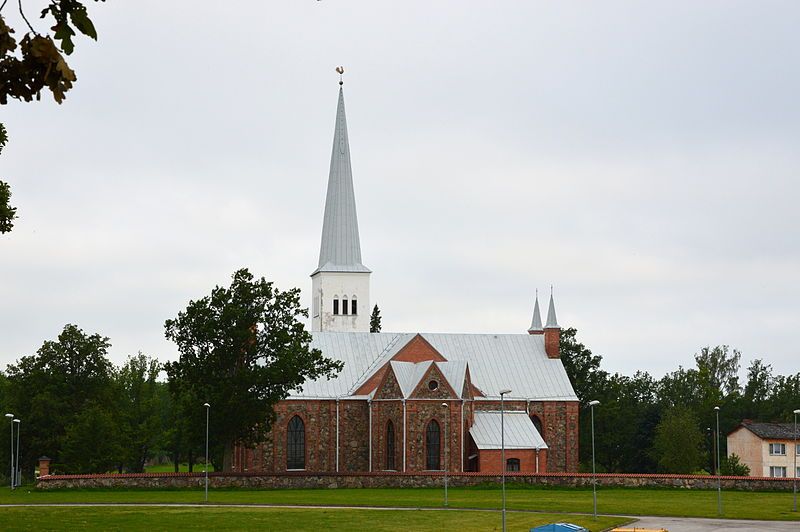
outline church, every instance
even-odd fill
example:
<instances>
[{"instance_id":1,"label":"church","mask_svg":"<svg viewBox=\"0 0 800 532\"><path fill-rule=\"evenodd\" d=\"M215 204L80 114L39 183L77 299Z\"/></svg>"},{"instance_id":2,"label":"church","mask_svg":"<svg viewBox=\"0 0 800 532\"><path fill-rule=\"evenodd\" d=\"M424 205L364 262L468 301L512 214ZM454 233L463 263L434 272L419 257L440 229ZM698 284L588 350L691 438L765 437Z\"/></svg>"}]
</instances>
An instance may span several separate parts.
<instances>
[{"instance_id":1,"label":"church","mask_svg":"<svg viewBox=\"0 0 800 532\"><path fill-rule=\"evenodd\" d=\"M275 407L276 417L268 441L254 448L236 447L232 467L237 472L432 472L436 471L498 473L502 470L533 473L578 471L579 403L559 356L560 330L551 293L544 327L536 297L530 329L519 334L453 334L420 332L392 333L369 333L370 305L370 271L362 262L344 99L340 81L335 127L318 265L312 274L312 344L327 357L344 362L344 368L335 378L308 381ZM500 458L505 447L505 465Z\"/></svg>"}]
</instances>

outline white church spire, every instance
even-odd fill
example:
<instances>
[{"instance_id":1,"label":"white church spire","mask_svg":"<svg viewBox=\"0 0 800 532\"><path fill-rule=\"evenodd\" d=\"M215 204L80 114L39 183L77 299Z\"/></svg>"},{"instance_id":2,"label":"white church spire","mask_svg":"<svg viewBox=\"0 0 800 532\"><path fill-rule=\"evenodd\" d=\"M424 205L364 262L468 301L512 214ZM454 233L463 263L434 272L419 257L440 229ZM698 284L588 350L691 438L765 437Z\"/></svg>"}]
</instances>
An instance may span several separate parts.
<instances>
[{"instance_id":1,"label":"white church spire","mask_svg":"<svg viewBox=\"0 0 800 532\"><path fill-rule=\"evenodd\" d=\"M545 328L550 329L561 328L558 324L555 310L553 294L552 288L551 286L551 290L546 326L545 324Z\"/></svg>"},{"instance_id":2,"label":"white church spire","mask_svg":"<svg viewBox=\"0 0 800 532\"><path fill-rule=\"evenodd\" d=\"M332 153L331 158L318 267L315 272L367 272L371 271L362 264L360 242L350 157L350 152L343 93L340 86Z\"/></svg>"},{"instance_id":3,"label":"white church spire","mask_svg":"<svg viewBox=\"0 0 800 532\"><path fill-rule=\"evenodd\" d=\"M542 322L541 317L539 304L538 297L538 289L536 292L535 303L531 325L527 332L530 334L539 334L543 332Z\"/></svg>"},{"instance_id":4,"label":"white church spire","mask_svg":"<svg viewBox=\"0 0 800 532\"><path fill-rule=\"evenodd\" d=\"M369 332L370 289L369 282L370 270L362 264L359 234L350 157L350 152L341 77L337 112L324 215L318 267L312 274L312 331ZM336 71L341 75L344 70L339 66Z\"/></svg>"}]
</instances>

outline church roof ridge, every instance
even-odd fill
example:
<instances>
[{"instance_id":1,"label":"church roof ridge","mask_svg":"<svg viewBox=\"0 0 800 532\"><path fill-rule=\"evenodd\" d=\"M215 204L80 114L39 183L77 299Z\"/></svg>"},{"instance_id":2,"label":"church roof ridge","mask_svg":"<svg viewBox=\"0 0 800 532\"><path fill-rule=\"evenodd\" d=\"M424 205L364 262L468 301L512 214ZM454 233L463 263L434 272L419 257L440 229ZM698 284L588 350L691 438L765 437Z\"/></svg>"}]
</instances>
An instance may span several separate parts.
<instances>
[{"instance_id":1,"label":"church roof ridge","mask_svg":"<svg viewBox=\"0 0 800 532\"><path fill-rule=\"evenodd\" d=\"M318 267L312 275L321 271L370 272L362 263L359 233L352 174L350 152L343 91L340 86L326 198Z\"/></svg>"}]
</instances>

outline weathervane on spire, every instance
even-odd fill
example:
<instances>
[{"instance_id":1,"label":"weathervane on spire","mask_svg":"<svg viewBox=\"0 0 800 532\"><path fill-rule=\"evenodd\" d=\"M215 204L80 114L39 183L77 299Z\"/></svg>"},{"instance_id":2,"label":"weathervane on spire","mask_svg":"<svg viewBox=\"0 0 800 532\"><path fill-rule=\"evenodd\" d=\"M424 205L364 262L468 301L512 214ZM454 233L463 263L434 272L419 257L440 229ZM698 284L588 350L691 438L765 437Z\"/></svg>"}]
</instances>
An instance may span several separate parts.
<instances>
[{"instance_id":1,"label":"weathervane on spire","mask_svg":"<svg viewBox=\"0 0 800 532\"><path fill-rule=\"evenodd\" d=\"M339 83L341 87L343 84L342 76L344 72L344 70L343 66L337 66L335 70L340 76L340 78Z\"/></svg>"}]
</instances>

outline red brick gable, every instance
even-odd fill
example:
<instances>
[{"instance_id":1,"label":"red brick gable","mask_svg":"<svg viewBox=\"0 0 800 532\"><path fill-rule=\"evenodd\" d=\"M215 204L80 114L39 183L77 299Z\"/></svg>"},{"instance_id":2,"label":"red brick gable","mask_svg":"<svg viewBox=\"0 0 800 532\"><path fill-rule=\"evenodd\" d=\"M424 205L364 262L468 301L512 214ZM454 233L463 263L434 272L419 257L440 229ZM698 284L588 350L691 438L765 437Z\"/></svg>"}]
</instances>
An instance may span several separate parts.
<instances>
[{"instance_id":1,"label":"red brick gable","mask_svg":"<svg viewBox=\"0 0 800 532\"><path fill-rule=\"evenodd\" d=\"M376 388L375 399L402 399L403 395L396 377L389 363L383 367L382 376L383 376Z\"/></svg>"},{"instance_id":2,"label":"red brick gable","mask_svg":"<svg viewBox=\"0 0 800 532\"><path fill-rule=\"evenodd\" d=\"M416 334L413 338L402 347L390 360L409 362L421 362L430 360L442 362L447 361L436 349L419 334ZM353 395L367 395L377 388L380 384L389 365L388 361L371 376L355 391Z\"/></svg>"},{"instance_id":3,"label":"red brick gable","mask_svg":"<svg viewBox=\"0 0 800 532\"><path fill-rule=\"evenodd\" d=\"M446 360L432 345L419 334L416 334L412 339L393 356L391 360L417 363L430 360L434 361L445 362Z\"/></svg>"}]
</instances>

